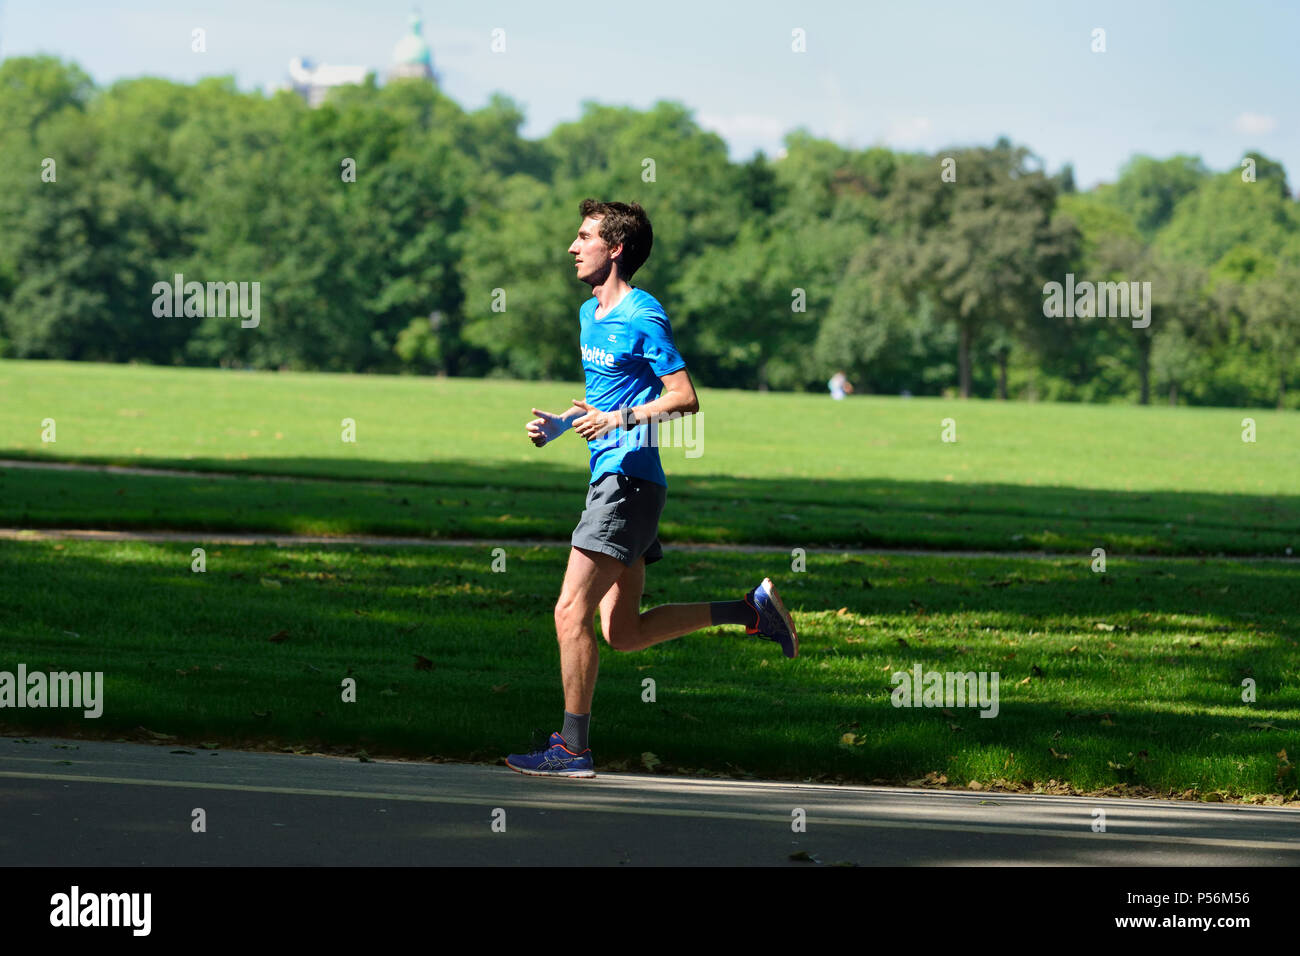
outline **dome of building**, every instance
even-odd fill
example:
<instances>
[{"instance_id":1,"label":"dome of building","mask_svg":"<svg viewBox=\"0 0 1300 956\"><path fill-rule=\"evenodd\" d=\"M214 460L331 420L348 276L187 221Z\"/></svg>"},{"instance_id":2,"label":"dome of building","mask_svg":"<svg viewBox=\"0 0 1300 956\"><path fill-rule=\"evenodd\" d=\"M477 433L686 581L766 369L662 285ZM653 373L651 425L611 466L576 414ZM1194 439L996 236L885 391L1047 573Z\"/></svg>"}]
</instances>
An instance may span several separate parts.
<instances>
[{"instance_id":1,"label":"dome of building","mask_svg":"<svg viewBox=\"0 0 1300 956\"><path fill-rule=\"evenodd\" d=\"M416 67L425 66L432 70L432 53L422 34L422 22L419 13L411 13L408 32L400 39L393 51L392 60L393 67Z\"/></svg>"}]
</instances>

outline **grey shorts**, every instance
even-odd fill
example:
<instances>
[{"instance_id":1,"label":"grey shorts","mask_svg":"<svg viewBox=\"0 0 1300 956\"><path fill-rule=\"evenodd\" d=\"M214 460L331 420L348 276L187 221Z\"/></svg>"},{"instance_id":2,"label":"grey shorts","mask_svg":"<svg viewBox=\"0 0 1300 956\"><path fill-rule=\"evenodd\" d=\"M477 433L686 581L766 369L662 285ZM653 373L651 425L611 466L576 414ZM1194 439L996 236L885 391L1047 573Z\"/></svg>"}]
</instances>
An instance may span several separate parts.
<instances>
[{"instance_id":1,"label":"grey shorts","mask_svg":"<svg viewBox=\"0 0 1300 956\"><path fill-rule=\"evenodd\" d=\"M617 473L606 473L589 485L585 508L571 538L572 546L607 554L630 566L643 555L647 565L663 558L662 546L658 538L658 524L666 499L666 488L654 482Z\"/></svg>"}]
</instances>

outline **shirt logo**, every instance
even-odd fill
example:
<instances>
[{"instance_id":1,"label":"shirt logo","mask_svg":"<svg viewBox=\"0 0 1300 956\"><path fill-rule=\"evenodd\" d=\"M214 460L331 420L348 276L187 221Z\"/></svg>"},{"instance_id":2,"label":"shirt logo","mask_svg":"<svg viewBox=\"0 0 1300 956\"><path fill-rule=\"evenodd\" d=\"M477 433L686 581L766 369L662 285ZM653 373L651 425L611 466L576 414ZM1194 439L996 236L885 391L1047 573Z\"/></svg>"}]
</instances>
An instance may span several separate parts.
<instances>
[{"instance_id":1,"label":"shirt logo","mask_svg":"<svg viewBox=\"0 0 1300 956\"><path fill-rule=\"evenodd\" d=\"M584 345L580 345L581 357L584 362L590 362L598 366L611 367L615 364L616 356L612 353L608 352L604 349L594 349Z\"/></svg>"}]
</instances>

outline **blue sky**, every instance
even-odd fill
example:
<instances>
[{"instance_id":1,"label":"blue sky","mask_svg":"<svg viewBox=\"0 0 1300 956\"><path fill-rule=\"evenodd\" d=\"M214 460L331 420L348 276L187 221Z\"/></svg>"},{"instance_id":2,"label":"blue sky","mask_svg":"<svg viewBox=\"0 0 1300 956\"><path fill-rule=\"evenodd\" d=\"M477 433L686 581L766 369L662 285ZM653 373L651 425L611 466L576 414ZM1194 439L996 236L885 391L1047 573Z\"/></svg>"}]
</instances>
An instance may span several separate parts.
<instances>
[{"instance_id":1,"label":"blue sky","mask_svg":"<svg viewBox=\"0 0 1300 956\"><path fill-rule=\"evenodd\" d=\"M821 2L814 0L666 0L598 5L527 2L417 3L445 91L467 109L477 109L498 89L516 100L528 116L522 133L533 139L580 115L583 100L647 108L659 99L679 100L694 112L697 123L722 135L737 162L760 149L777 155L785 132L801 127L855 149L877 144L908 150L991 142L1001 134L1033 149L1051 172L1072 161L1080 187L1113 179L1129 155L1197 154L1213 169L1234 168L1248 148L1283 162L1294 192L1300 185L1300 2L1012 2ZM147 73L189 82L200 76L232 74L243 89L284 82L290 58L300 55L325 63L385 69L413 6L410 0L219 0L0 0L0 56L51 53L77 62L100 84ZM207 30L207 53L191 52L191 30ZM792 30L806 31L806 53L791 52ZM505 30L505 53L489 49L493 28ZM1093 29L1105 29L1106 52L1091 52Z\"/></svg>"}]
</instances>

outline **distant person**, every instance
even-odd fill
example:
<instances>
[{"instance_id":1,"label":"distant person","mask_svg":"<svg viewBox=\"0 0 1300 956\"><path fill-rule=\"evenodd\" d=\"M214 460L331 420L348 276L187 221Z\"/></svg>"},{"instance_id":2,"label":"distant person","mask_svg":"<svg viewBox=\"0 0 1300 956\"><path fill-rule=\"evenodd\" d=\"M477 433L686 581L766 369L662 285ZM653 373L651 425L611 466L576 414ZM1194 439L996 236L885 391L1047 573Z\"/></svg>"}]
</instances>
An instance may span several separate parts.
<instances>
[{"instance_id":1,"label":"distant person","mask_svg":"<svg viewBox=\"0 0 1300 956\"><path fill-rule=\"evenodd\" d=\"M843 371L837 371L828 382L828 386L833 399L838 400L844 399L846 395L853 393L853 388Z\"/></svg>"},{"instance_id":2,"label":"distant person","mask_svg":"<svg viewBox=\"0 0 1300 956\"><path fill-rule=\"evenodd\" d=\"M799 641L792 621L768 577L740 600L664 605L640 612L646 565L664 557L656 529L666 500L666 482L656 443L647 440L660 415L699 412L698 400L663 307L653 296L627 282L649 256L653 239L651 225L641 205L587 200L579 205L583 221L569 252L575 255L576 278L592 287L593 294L579 310L581 359L585 375L585 400L559 415L535 409L525 432L539 448L573 427L589 444L591 476L585 508L574 532L561 593L554 610L565 705L562 732L552 734L543 749L507 756L507 766L524 774L567 777L595 777L587 733L600 657L592 617L599 610L604 640L615 650L632 652L715 625L742 625L748 634L779 643L786 658L796 657Z\"/></svg>"}]
</instances>

